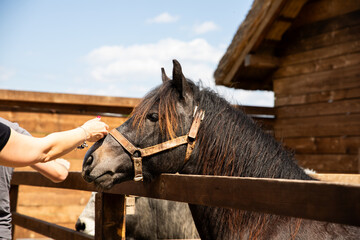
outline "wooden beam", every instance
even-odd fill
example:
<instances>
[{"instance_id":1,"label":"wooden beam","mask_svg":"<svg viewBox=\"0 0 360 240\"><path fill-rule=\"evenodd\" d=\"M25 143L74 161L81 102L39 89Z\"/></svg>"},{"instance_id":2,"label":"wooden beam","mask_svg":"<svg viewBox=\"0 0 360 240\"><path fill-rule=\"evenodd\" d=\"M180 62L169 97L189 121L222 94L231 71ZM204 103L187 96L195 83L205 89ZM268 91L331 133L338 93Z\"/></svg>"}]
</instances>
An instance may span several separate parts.
<instances>
[{"instance_id":1,"label":"wooden beam","mask_svg":"<svg viewBox=\"0 0 360 240\"><path fill-rule=\"evenodd\" d=\"M360 185L360 174L324 174L316 173L314 174L310 174L312 177L318 179L322 181L331 182L341 183L356 184Z\"/></svg>"},{"instance_id":2,"label":"wooden beam","mask_svg":"<svg viewBox=\"0 0 360 240\"><path fill-rule=\"evenodd\" d=\"M55 103L68 104L76 104L105 106L115 106L134 107L140 102L139 98L110 97L106 96L74 94L56 93L40 92L22 91L8 90L0 90L0 100L15 101L35 102L42 103L50 103L57 104Z\"/></svg>"},{"instance_id":3,"label":"wooden beam","mask_svg":"<svg viewBox=\"0 0 360 240\"><path fill-rule=\"evenodd\" d=\"M136 182L130 181L115 185L112 189L103 191L107 193L132 195L171 200L202 205L230 208L303 218L316 220L360 226L360 210L359 206L360 192L360 185L330 183L315 181L290 180L282 179L270 179L212 176L185 175L171 174L163 174L151 183ZM38 173L24 172L15 172L13 178L12 184L17 184L41 186L46 187L56 187L83 190L90 190L95 191L95 187L82 181L80 173L70 172L69 179L57 184L47 180Z\"/></svg>"},{"instance_id":4,"label":"wooden beam","mask_svg":"<svg viewBox=\"0 0 360 240\"><path fill-rule=\"evenodd\" d=\"M244 61L244 65L245 67L260 68L277 68L279 65L280 60L276 57L263 55L247 54Z\"/></svg>"},{"instance_id":5,"label":"wooden beam","mask_svg":"<svg viewBox=\"0 0 360 240\"><path fill-rule=\"evenodd\" d=\"M117 106L97 105L92 105L85 103L80 104L72 103L73 104L63 103L40 102L34 101L14 101L0 100L0 111L25 112L31 112L59 114L65 114L88 115L95 115L120 116L127 115L132 112L134 107L120 106L122 105Z\"/></svg>"},{"instance_id":6,"label":"wooden beam","mask_svg":"<svg viewBox=\"0 0 360 240\"><path fill-rule=\"evenodd\" d=\"M95 240L110 239L121 239L125 240L125 218L126 214L125 199L125 195L118 195L106 193L97 193L95 199Z\"/></svg>"},{"instance_id":7,"label":"wooden beam","mask_svg":"<svg viewBox=\"0 0 360 240\"><path fill-rule=\"evenodd\" d=\"M90 191L98 191L94 184L90 184L85 181L82 177L80 172L69 172L68 177L64 181L59 183L55 183L43 176L37 172L31 171L23 171L19 172L15 171L12 178L11 185L23 185L34 186L54 188L60 188L77 190Z\"/></svg>"},{"instance_id":8,"label":"wooden beam","mask_svg":"<svg viewBox=\"0 0 360 240\"><path fill-rule=\"evenodd\" d=\"M13 224L15 224L46 236L50 237L54 239L59 239L80 240L93 240L93 237L84 233L82 233L54 224L38 219L14 212L12 212L12 220Z\"/></svg>"},{"instance_id":9,"label":"wooden beam","mask_svg":"<svg viewBox=\"0 0 360 240\"><path fill-rule=\"evenodd\" d=\"M283 19L283 17L280 21L279 19L274 22L269 30L266 34L265 39L268 40L280 41L281 40L283 35L290 27L292 23L291 21L286 21L289 19Z\"/></svg>"},{"instance_id":10,"label":"wooden beam","mask_svg":"<svg viewBox=\"0 0 360 240\"><path fill-rule=\"evenodd\" d=\"M221 79L218 73L219 67L218 68L214 75L215 75L216 83L222 85L229 86L232 80L236 74L241 65L243 65L244 60L245 56L249 53L256 43L265 37L264 33L269 27L285 5L287 1L285 0L277 0L273 1L268 1L262 5L263 7L258 14L257 18L252 22L248 29L246 36L242 38L240 42L231 44L236 46L234 46L234 51L230 54L233 56L228 56L228 60L225 64L227 69L225 74Z\"/></svg>"},{"instance_id":11,"label":"wooden beam","mask_svg":"<svg viewBox=\"0 0 360 240\"><path fill-rule=\"evenodd\" d=\"M127 114L131 113L132 109L142 100L139 98L132 98L114 97L90 95L70 94L57 93L35 92L24 91L4 90L0 90L0 110L5 111L23 111L32 112L36 111L41 112L64 113L81 114L104 113Z\"/></svg>"},{"instance_id":12,"label":"wooden beam","mask_svg":"<svg viewBox=\"0 0 360 240\"><path fill-rule=\"evenodd\" d=\"M358 172L360 175L360 147L358 150Z\"/></svg>"}]
</instances>

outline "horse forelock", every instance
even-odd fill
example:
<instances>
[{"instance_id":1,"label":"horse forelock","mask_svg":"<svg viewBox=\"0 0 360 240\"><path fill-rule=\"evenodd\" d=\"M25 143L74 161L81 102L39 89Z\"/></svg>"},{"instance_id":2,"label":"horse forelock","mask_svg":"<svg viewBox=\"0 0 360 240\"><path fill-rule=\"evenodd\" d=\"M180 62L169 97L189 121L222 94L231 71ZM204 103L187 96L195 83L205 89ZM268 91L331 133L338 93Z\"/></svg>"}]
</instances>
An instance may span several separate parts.
<instances>
[{"instance_id":1,"label":"horse forelock","mask_svg":"<svg viewBox=\"0 0 360 240\"><path fill-rule=\"evenodd\" d=\"M138 132L145 131L142 127L150 110L157 106L157 111L159 118L159 126L161 134L167 138L173 139L172 138L176 137L176 133L178 129L179 123L178 113L176 108L178 96L177 98L176 95L177 93L170 81L164 83L159 87L150 92L132 112L131 116L133 120L132 123L133 127L136 127Z\"/></svg>"}]
</instances>

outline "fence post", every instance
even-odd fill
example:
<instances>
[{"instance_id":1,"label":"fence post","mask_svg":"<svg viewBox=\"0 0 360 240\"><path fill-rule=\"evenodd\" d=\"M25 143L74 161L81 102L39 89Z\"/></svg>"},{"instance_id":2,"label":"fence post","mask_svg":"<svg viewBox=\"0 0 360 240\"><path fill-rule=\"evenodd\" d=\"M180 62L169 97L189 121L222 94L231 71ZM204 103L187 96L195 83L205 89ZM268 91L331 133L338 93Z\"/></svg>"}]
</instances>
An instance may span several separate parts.
<instances>
[{"instance_id":1,"label":"fence post","mask_svg":"<svg viewBox=\"0 0 360 240\"><path fill-rule=\"evenodd\" d=\"M125 195L112 194L100 192L96 194L95 201L95 240L109 239L110 240L120 239L125 240L125 215L126 217L125 209L126 211L125 202Z\"/></svg>"},{"instance_id":2,"label":"fence post","mask_svg":"<svg viewBox=\"0 0 360 240\"><path fill-rule=\"evenodd\" d=\"M19 185L11 185L10 190L9 196L10 198L10 211L12 212L16 212L17 208L18 197ZM15 230L15 226L16 225L12 224L12 235L14 238Z\"/></svg>"},{"instance_id":3,"label":"fence post","mask_svg":"<svg viewBox=\"0 0 360 240\"><path fill-rule=\"evenodd\" d=\"M360 175L360 148L358 148L358 172Z\"/></svg>"}]
</instances>

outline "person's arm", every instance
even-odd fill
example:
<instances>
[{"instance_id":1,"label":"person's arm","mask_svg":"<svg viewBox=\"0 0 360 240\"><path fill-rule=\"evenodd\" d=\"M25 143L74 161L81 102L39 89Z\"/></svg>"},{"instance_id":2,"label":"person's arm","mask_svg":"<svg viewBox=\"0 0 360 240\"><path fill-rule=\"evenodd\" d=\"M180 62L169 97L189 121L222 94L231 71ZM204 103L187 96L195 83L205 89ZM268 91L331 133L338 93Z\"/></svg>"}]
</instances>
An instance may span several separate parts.
<instances>
[{"instance_id":1,"label":"person's arm","mask_svg":"<svg viewBox=\"0 0 360 240\"><path fill-rule=\"evenodd\" d=\"M64 181L68 175L69 167L70 169L70 164L67 160L59 158L56 160L44 163L38 163L31 166L34 169L53 182L58 183Z\"/></svg>"},{"instance_id":2,"label":"person's arm","mask_svg":"<svg viewBox=\"0 0 360 240\"><path fill-rule=\"evenodd\" d=\"M11 130L11 134L7 143L0 153L0 164L3 165L13 167L21 167L35 164L39 162L47 162L57 158L71 151L77 146L85 141L85 140L93 142L98 140L108 133L108 126L97 118L87 122L81 127L72 130L53 133L41 138L32 137L20 134L13 130Z\"/></svg>"}]
</instances>

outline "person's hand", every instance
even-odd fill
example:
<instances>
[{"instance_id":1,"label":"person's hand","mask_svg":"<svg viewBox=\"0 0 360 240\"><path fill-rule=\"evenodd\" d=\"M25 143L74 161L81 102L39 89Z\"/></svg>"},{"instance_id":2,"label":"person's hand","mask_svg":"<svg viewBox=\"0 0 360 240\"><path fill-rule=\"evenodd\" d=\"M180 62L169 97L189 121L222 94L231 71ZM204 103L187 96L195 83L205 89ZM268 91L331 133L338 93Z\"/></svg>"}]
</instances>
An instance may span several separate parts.
<instances>
[{"instance_id":1,"label":"person's hand","mask_svg":"<svg viewBox=\"0 0 360 240\"><path fill-rule=\"evenodd\" d=\"M81 127L82 128L85 130L86 134L86 141L94 142L97 141L107 135L109 127L106 123L102 122L100 117L96 117L98 118L92 119L84 123Z\"/></svg>"}]
</instances>

